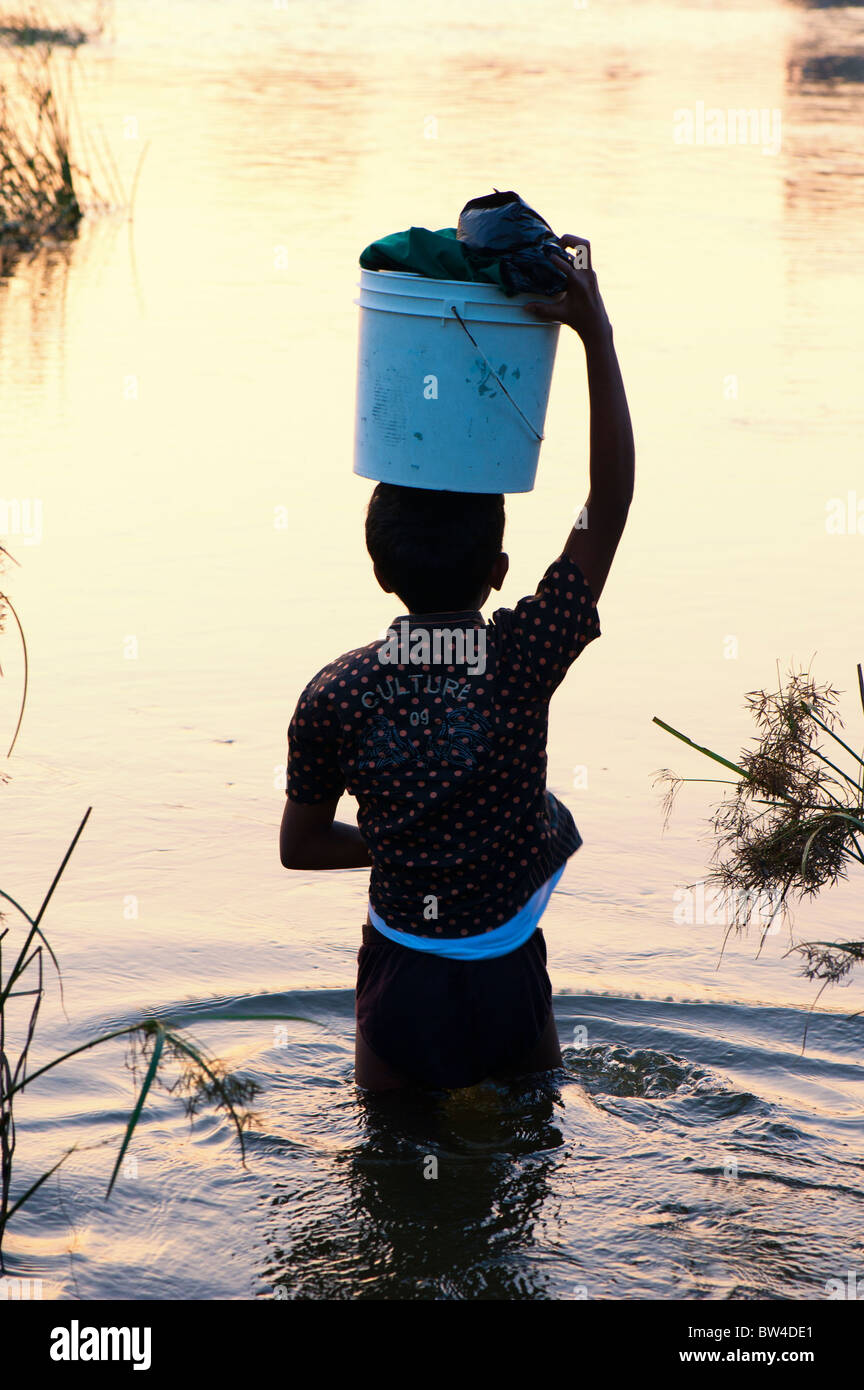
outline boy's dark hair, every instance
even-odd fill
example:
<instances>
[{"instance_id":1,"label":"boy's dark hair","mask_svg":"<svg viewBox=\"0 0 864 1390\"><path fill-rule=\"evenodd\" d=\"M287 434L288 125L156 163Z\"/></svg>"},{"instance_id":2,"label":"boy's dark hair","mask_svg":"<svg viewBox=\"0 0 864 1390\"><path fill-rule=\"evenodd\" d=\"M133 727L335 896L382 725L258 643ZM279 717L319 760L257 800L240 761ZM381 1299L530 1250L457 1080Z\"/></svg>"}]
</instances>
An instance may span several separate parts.
<instances>
[{"instance_id":1,"label":"boy's dark hair","mask_svg":"<svg viewBox=\"0 0 864 1390\"><path fill-rule=\"evenodd\" d=\"M505 523L504 494L483 494L436 491L379 483L371 496L366 517L366 546L382 580L399 596L412 614L458 611L471 607L487 584L493 564L501 552Z\"/></svg>"}]
</instances>

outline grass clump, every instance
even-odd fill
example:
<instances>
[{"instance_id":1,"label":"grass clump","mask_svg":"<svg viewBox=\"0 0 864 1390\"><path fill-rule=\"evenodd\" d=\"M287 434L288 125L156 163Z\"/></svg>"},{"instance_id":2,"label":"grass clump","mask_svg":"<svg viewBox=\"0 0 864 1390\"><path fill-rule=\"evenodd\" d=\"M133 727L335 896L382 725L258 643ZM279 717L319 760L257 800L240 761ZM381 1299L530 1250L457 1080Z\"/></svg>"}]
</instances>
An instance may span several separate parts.
<instances>
[{"instance_id":1,"label":"grass clump","mask_svg":"<svg viewBox=\"0 0 864 1390\"><path fill-rule=\"evenodd\" d=\"M47 243L62 243L75 237L83 214L71 154L68 120L55 90L51 59L47 59L26 76L13 95L7 86L0 80L0 275L8 274L22 255L34 252Z\"/></svg>"},{"instance_id":2,"label":"grass clump","mask_svg":"<svg viewBox=\"0 0 864 1390\"><path fill-rule=\"evenodd\" d=\"M791 922L790 901L807 899L846 878L852 865L864 865L864 758L837 731L843 727L837 711L838 691L830 685L818 685L808 672L791 670L776 690L751 692L745 699L758 731L755 743L733 761L696 743L655 716L654 723L732 773L735 778L685 779L665 768L657 777L666 787L665 805L667 821L675 798L684 781L711 780L733 787L713 812L712 823L716 841L710 882L722 890L728 901L748 905L770 901L775 905L767 923L761 922L763 938L779 914ZM841 982L856 965L864 963L864 940L793 942L789 951L801 956L804 975L824 987ZM742 930L751 924L746 909L731 925ZM860 700L864 709L864 670L857 666Z\"/></svg>"},{"instance_id":3,"label":"grass clump","mask_svg":"<svg viewBox=\"0 0 864 1390\"><path fill-rule=\"evenodd\" d=\"M0 276L8 275L22 256L31 255L45 245L62 245L76 236L83 215L81 188L89 186L89 179L73 162L71 130L74 108L71 61L79 46L103 31L104 14L97 8L93 26L88 29L40 11L0 13ZM54 55L57 49L67 50L66 62Z\"/></svg>"}]
</instances>

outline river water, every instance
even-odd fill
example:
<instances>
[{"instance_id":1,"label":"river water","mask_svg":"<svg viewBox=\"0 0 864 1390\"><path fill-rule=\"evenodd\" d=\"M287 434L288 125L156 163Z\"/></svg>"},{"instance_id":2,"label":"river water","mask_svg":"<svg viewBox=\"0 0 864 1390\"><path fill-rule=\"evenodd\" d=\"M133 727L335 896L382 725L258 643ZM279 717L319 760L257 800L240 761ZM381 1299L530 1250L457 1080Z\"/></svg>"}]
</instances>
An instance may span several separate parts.
<instances>
[{"instance_id":1,"label":"river water","mask_svg":"<svg viewBox=\"0 0 864 1390\"><path fill-rule=\"evenodd\" d=\"M742 699L794 661L839 686L852 744L862 744L853 668L864 656L859 618L864 535L825 528L834 501L863 502L861 397L864 17L860 8L610 0L435 4L116 0L103 33L74 58L82 159L105 191L113 164L128 194L144 150L131 228L122 213L90 216L68 254L39 257L0 285L0 439L3 497L30 501L32 525L7 539L19 565L5 575L30 644L30 698L3 795L2 888L35 911L87 805L95 809L44 921L64 971L65 1013L50 979L33 1063L157 1011L262 1085L244 1170L229 1126L206 1110L191 1126L174 1097L154 1093L110 1202L103 1195L134 1091L120 1044L80 1056L29 1089L18 1104L17 1192L75 1143L79 1149L11 1223L7 1267L57 1298L826 1298L829 1280L864 1276L864 1027L861 983L823 995L801 1048L815 988L800 977L786 934L730 939L721 964L722 924L681 920L681 888L704 876L713 787L686 787L665 833L655 770L710 777L703 762L652 724L654 714L733 757L752 733ZM494 187L518 189L557 229L590 236L631 400L638 449L637 501L600 609L603 631L552 701L549 785L572 809L584 838L544 919L566 1069L543 1086L458 1092L448 1101L363 1099L353 1086L353 977L366 891L364 873L286 874L276 852L287 725L300 688L330 658L375 637L394 615L365 558L361 521L370 486L351 474L358 253L369 240L407 225L453 225L463 202ZM581 345L562 334L537 490L508 500L506 605L534 589L587 493L587 418ZM685 116L712 108L764 111L769 139L735 146L675 141ZM798 936L860 937L860 875L797 913ZM10 631L3 639L2 727L14 725L22 666Z\"/></svg>"}]
</instances>

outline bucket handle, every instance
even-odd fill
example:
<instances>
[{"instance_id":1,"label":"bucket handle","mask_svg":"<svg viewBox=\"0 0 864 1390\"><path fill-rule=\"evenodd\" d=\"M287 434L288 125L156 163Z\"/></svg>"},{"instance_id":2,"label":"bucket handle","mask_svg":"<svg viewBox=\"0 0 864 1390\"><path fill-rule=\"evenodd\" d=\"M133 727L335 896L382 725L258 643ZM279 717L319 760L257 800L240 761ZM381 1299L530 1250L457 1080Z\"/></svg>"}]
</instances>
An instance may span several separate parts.
<instances>
[{"instance_id":1,"label":"bucket handle","mask_svg":"<svg viewBox=\"0 0 864 1390\"><path fill-rule=\"evenodd\" d=\"M468 329L455 304L451 304L449 307L475 348L479 352L491 374L501 388L505 395L509 399L520 416L540 443L544 440L544 435L538 432L535 427L512 397L498 374Z\"/></svg>"}]
</instances>

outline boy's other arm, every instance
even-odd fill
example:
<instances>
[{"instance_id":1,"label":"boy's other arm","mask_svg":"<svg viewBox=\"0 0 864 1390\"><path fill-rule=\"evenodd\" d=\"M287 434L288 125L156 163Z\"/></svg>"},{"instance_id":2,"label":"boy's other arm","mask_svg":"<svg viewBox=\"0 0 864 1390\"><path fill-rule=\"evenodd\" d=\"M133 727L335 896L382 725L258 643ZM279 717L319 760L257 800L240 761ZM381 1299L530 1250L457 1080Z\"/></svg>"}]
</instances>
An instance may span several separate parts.
<instances>
[{"instance_id":1,"label":"boy's other arm","mask_svg":"<svg viewBox=\"0 0 864 1390\"><path fill-rule=\"evenodd\" d=\"M577 268L568 259L559 261L567 276L567 289L559 296L527 305L538 318L569 324L579 335L585 347L590 405L590 491L579 521L572 529L562 552L580 567L596 603L602 592L623 530L633 495L635 452L629 409L610 324L590 262L590 243L568 234L560 239L562 246L581 248L581 259L587 262L587 268Z\"/></svg>"},{"instance_id":2,"label":"boy's other arm","mask_svg":"<svg viewBox=\"0 0 864 1390\"><path fill-rule=\"evenodd\" d=\"M311 803L301 803L286 799L280 830L280 859L285 868L297 870L320 870L370 867L371 860L364 841L356 826L334 821L339 797L328 801Z\"/></svg>"}]
</instances>

